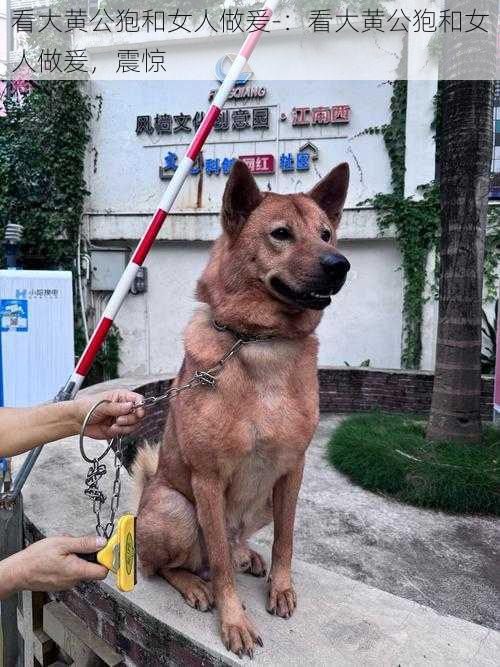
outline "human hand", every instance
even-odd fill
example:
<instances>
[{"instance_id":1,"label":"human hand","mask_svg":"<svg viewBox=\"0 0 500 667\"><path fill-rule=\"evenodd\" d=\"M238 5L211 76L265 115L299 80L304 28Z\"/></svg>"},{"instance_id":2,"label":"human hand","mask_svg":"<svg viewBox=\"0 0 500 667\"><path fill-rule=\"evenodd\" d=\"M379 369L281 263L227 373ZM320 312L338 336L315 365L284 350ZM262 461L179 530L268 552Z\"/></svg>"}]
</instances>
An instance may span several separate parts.
<instances>
[{"instance_id":1,"label":"human hand","mask_svg":"<svg viewBox=\"0 0 500 667\"><path fill-rule=\"evenodd\" d=\"M43 539L33 544L4 561L10 565L10 571L9 575L13 580L13 586L18 590L44 591L63 590L70 588L83 581L102 580L107 576L108 570L102 565L91 563L79 558L77 554L92 554L106 545L106 538L91 536L77 537L62 536Z\"/></svg>"},{"instance_id":2,"label":"human hand","mask_svg":"<svg viewBox=\"0 0 500 667\"><path fill-rule=\"evenodd\" d=\"M79 398L74 401L78 414L79 425L83 423L85 417L94 405L102 400L108 400L110 403L103 403L95 410L84 434L96 439L110 439L115 437L132 433L145 415L144 407L133 409L135 405L143 401L144 397L135 392L124 390L116 390Z\"/></svg>"}]
</instances>

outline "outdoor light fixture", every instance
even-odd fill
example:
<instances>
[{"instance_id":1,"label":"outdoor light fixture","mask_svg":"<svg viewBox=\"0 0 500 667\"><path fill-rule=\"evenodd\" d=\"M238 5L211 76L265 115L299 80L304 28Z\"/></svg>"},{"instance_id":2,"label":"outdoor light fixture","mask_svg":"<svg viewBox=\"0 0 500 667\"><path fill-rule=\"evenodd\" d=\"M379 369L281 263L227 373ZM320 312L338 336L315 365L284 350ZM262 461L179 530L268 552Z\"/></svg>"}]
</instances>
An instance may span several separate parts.
<instances>
[{"instance_id":1,"label":"outdoor light fixture","mask_svg":"<svg viewBox=\"0 0 500 667\"><path fill-rule=\"evenodd\" d=\"M15 269L20 267L17 266L17 259L19 251L19 248L22 237L23 229L23 225L10 222L6 225L3 245L5 250L6 264L7 268Z\"/></svg>"}]
</instances>

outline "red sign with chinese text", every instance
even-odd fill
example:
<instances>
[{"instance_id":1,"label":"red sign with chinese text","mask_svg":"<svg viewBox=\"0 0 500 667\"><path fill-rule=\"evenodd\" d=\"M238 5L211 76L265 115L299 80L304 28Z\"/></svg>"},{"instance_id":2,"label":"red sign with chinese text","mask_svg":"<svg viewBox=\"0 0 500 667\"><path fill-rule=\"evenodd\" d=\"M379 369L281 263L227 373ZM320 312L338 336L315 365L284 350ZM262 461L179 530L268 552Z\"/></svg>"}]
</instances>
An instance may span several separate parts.
<instances>
[{"instance_id":1,"label":"red sign with chinese text","mask_svg":"<svg viewBox=\"0 0 500 667\"><path fill-rule=\"evenodd\" d=\"M257 174L273 174L275 171L275 160L273 154L265 154L261 155L243 155L238 158L246 163L252 173Z\"/></svg>"},{"instance_id":2,"label":"red sign with chinese text","mask_svg":"<svg viewBox=\"0 0 500 667\"><path fill-rule=\"evenodd\" d=\"M327 125L341 123L349 123L351 116L351 107L348 105L337 105L335 106L305 107L294 107L292 110L292 126Z\"/></svg>"}]
</instances>

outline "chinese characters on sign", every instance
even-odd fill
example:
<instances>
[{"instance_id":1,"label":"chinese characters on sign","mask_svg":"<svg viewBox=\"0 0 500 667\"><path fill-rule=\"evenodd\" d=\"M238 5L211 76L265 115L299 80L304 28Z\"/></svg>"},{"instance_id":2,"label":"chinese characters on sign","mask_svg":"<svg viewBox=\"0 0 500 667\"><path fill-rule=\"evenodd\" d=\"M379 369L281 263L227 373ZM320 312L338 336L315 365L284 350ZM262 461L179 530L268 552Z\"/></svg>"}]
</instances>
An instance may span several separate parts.
<instances>
[{"instance_id":1,"label":"chinese characters on sign","mask_svg":"<svg viewBox=\"0 0 500 667\"><path fill-rule=\"evenodd\" d=\"M257 175L274 174L277 164L282 173L310 171L311 162L318 159L318 148L311 141L307 141L295 152L282 152L277 159L271 154L240 155L240 159L246 162L251 172ZM189 133L198 128L204 119L204 111L198 111L193 114L171 114L141 115L136 117L136 127L135 131L137 135L175 135L179 133ZM263 107L222 109L214 125L214 130L220 132L254 130L271 130L271 107ZM291 127L334 125L340 123L349 123L351 118L351 107L347 105L331 105L312 107L293 107L291 115ZM191 170L191 175L198 175L202 172L207 176L228 175L236 158L230 157L216 157L204 158L200 155ZM170 179L178 166L178 155L172 150L168 150L158 171L161 179ZM283 112L280 116L282 122L288 119L288 114Z\"/></svg>"},{"instance_id":2,"label":"chinese characters on sign","mask_svg":"<svg viewBox=\"0 0 500 667\"><path fill-rule=\"evenodd\" d=\"M181 113L176 115L166 114L158 114L153 118L149 115L141 115L136 117L136 135L144 134L151 135L155 132L160 135L165 134L177 134L181 132L189 133L198 129L204 118L204 111L198 111L192 115ZM248 129L259 130L265 130L270 129L270 107L264 107L253 108L223 109L214 125L214 131L226 131L230 130L241 131Z\"/></svg>"},{"instance_id":3,"label":"chinese characters on sign","mask_svg":"<svg viewBox=\"0 0 500 667\"><path fill-rule=\"evenodd\" d=\"M154 118L150 115L141 115L136 117L136 127L135 131L137 135L168 134L189 133L197 130L204 118L204 111L197 111L194 115L182 113L176 115L166 114L156 114ZM249 108L223 109L214 124L214 130L219 132L252 130L269 130L271 126L271 120L270 107L261 107ZM333 106L303 107L293 107L292 112L292 126L319 126L349 123L351 118L351 107L347 105L337 105ZM281 113L281 122L286 121L288 117L286 113Z\"/></svg>"},{"instance_id":4,"label":"chinese characters on sign","mask_svg":"<svg viewBox=\"0 0 500 667\"><path fill-rule=\"evenodd\" d=\"M292 110L292 126L327 125L341 123L349 123L351 115L351 107L347 105L340 105L338 106L324 106L309 108L311 107L294 107Z\"/></svg>"},{"instance_id":5,"label":"chinese characters on sign","mask_svg":"<svg viewBox=\"0 0 500 667\"><path fill-rule=\"evenodd\" d=\"M258 174L273 174L275 170L274 161L274 156L270 154L266 154L262 155L243 155L239 158L246 163L251 173Z\"/></svg>"},{"instance_id":6,"label":"chinese characters on sign","mask_svg":"<svg viewBox=\"0 0 500 667\"><path fill-rule=\"evenodd\" d=\"M29 289L16 289L16 299L49 298L59 298L59 289L35 288Z\"/></svg>"},{"instance_id":7,"label":"chinese characters on sign","mask_svg":"<svg viewBox=\"0 0 500 667\"><path fill-rule=\"evenodd\" d=\"M308 171L310 167L310 161L311 157L309 153L299 151L295 157L290 153L282 153L280 156L280 167L283 172L293 172L294 170L301 171Z\"/></svg>"},{"instance_id":8,"label":"chinese characters on sign","mask_svg":"<svg viewBox=\"0 0 500 667\"><path fill-rule=\"evenodd\" d=\"M203 160L200 156L191 169L191 175L198 175L203 171L208 176L228 175L236 159L227 157L221 158L207 158ZM282 153L279 158L279 165L282 172L309 171L311 159L317 159L317 148L316 155L311 155L310 151L300 150L294 155L290 153ZM242 155L238 157L245 162L254 175L275 174L275 157L271 154L259 154L257 155ZM170 179L178 166L178 157L176 153L169 151L165 157L163 165L159 168L159 177L164 180Z\"/></svg>"}]
</instances>

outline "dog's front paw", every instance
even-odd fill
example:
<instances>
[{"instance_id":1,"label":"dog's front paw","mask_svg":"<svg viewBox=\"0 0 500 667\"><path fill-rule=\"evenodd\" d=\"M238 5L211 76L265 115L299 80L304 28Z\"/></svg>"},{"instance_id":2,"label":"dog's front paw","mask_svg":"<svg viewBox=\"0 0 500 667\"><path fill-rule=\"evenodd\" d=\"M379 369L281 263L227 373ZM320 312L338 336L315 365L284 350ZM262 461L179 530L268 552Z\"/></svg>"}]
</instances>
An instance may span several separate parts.
<instances>
[{"instance_id":1,"label":"dog's front paw","mask_svg":"<svg viewBox=\"0 0 500 667\"><path fill-rule=\"evenodd\" d=\"M297 596L294 588L292 584L287 587L279 587L271 580L270 588L266 605L266 609L270 614L279 616L286 619L291 617L295 610L297 605Z\"/></svg>"},{"instance_id":2,"label":"dog's front paw","mask_svg":"<svg viewBox=\"0 0 500 667\"><path fill-rule=\"evenodd\" d=\"M253 659L255 644L263 645L262 639L245 612L241 609L239 612L221 616L221 634L222 640L227 650L237 654L240 659L246 654Z\"/></svg>"}]
</instances>

